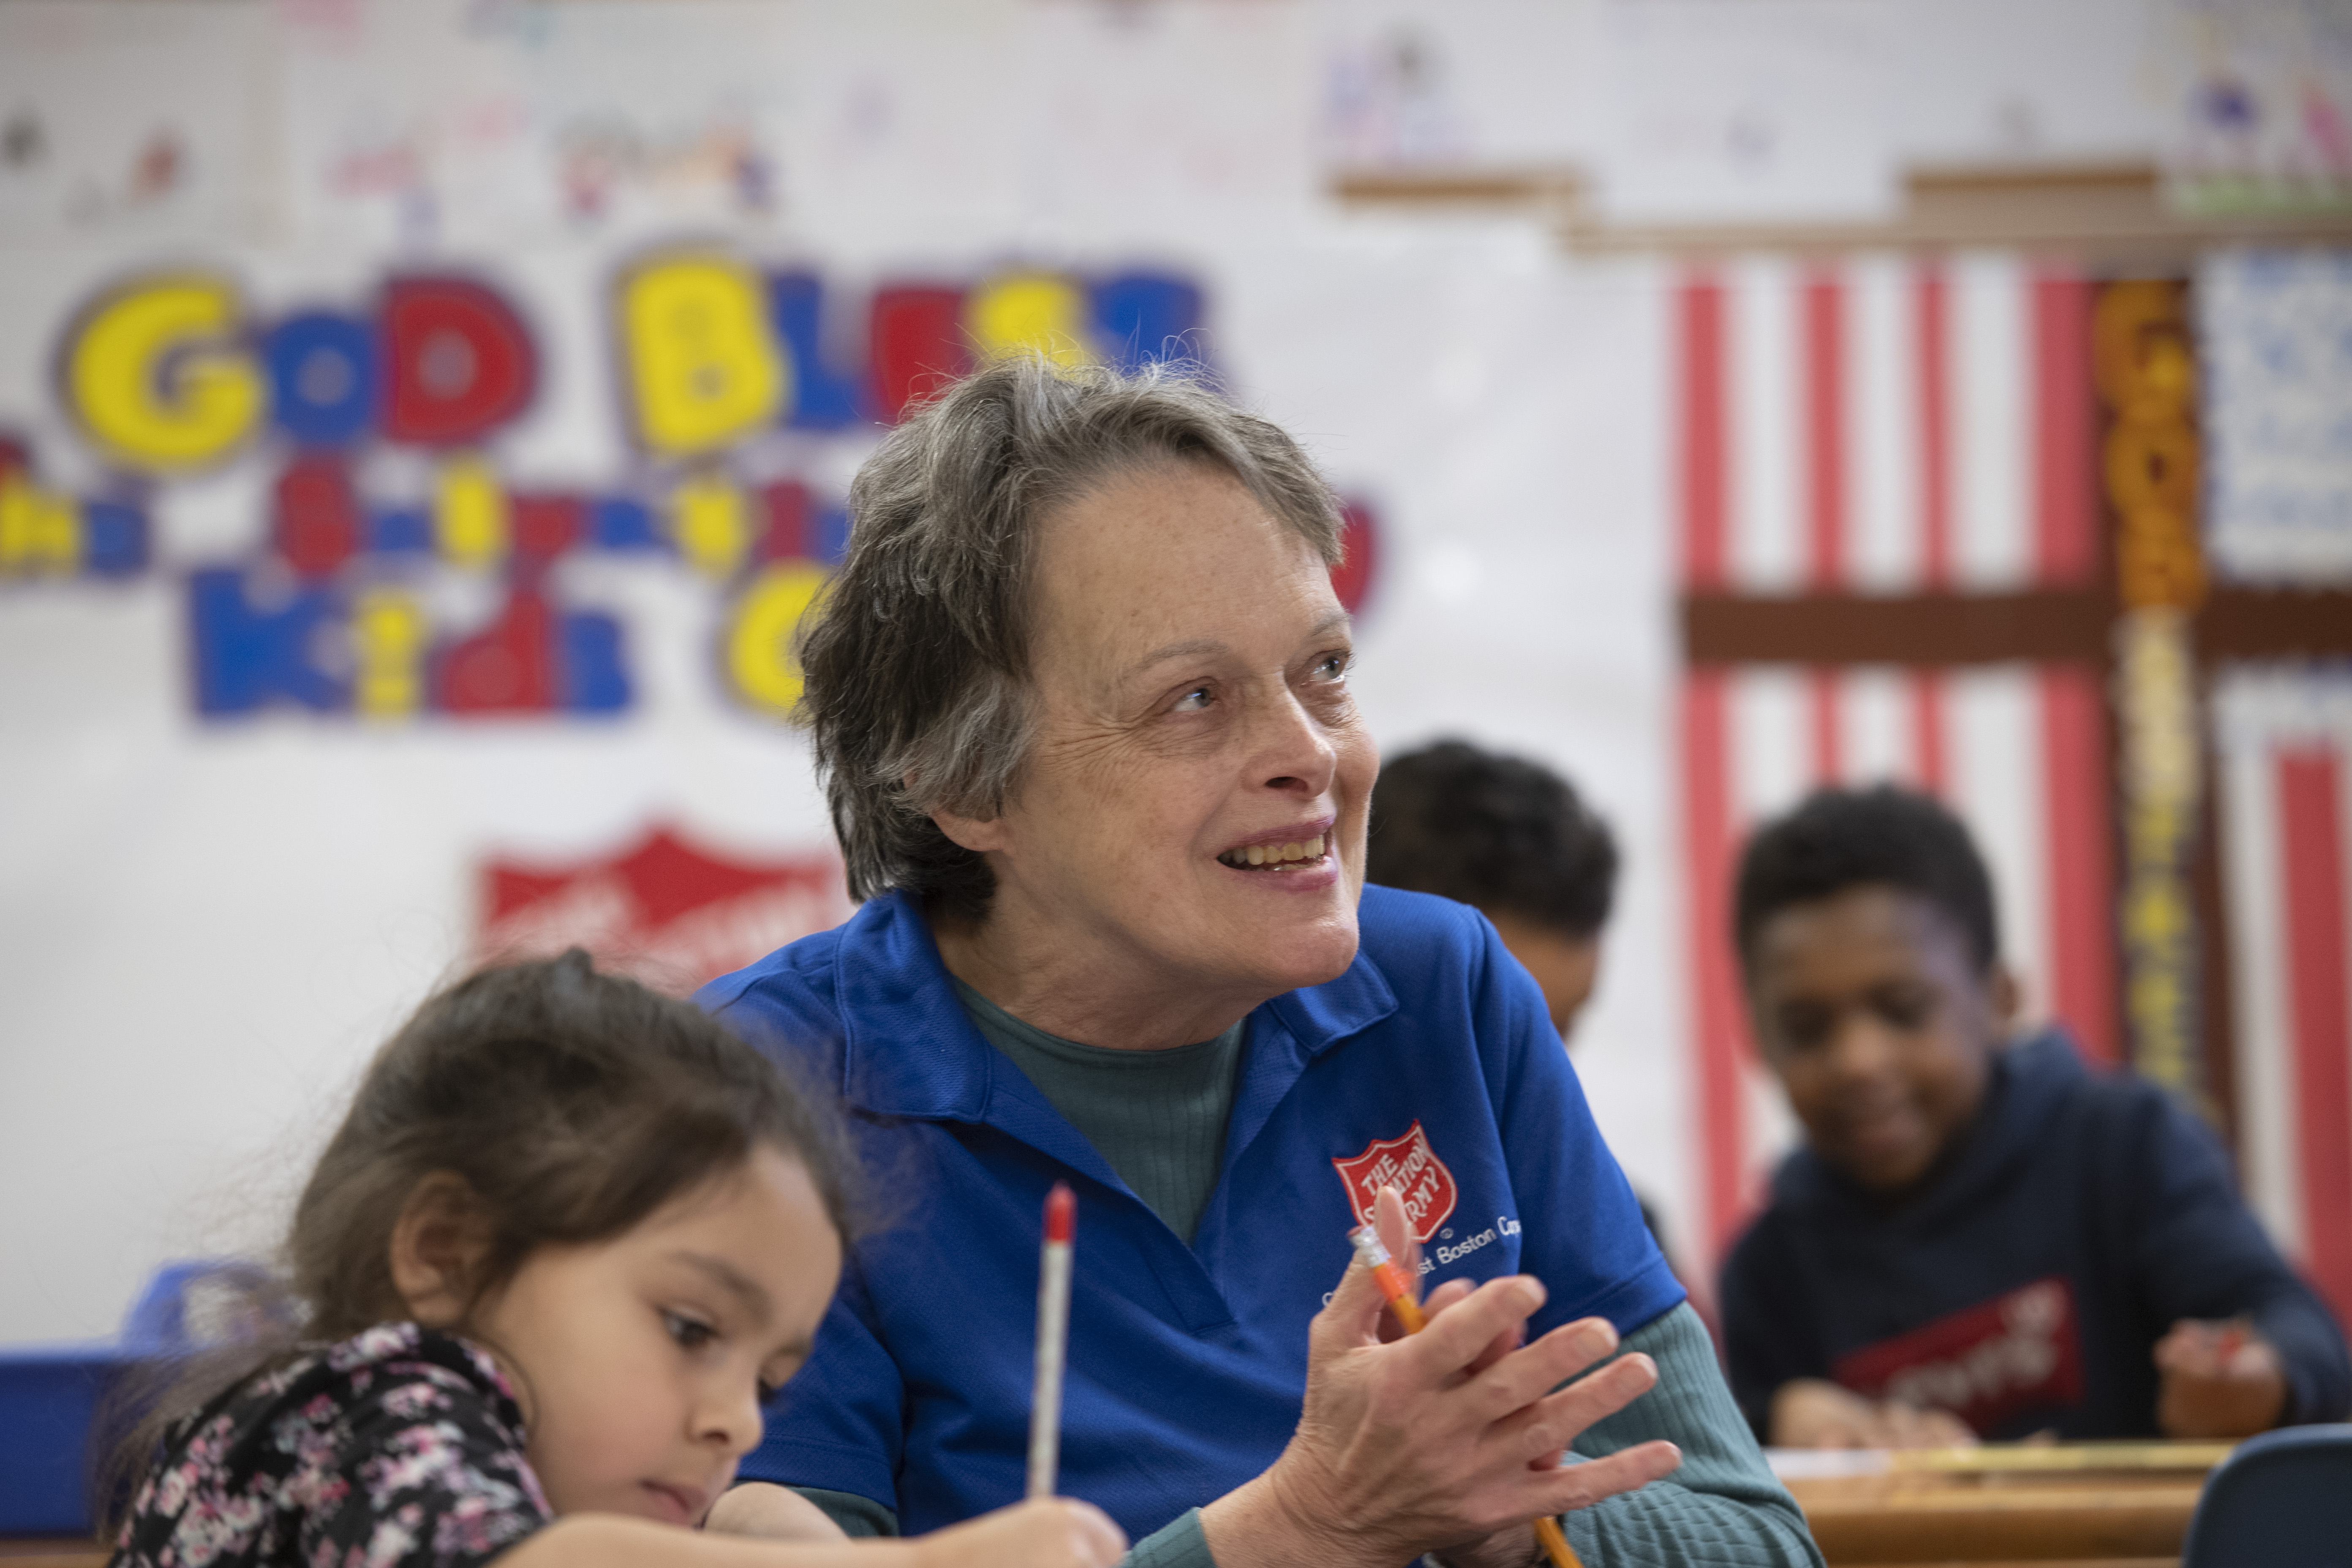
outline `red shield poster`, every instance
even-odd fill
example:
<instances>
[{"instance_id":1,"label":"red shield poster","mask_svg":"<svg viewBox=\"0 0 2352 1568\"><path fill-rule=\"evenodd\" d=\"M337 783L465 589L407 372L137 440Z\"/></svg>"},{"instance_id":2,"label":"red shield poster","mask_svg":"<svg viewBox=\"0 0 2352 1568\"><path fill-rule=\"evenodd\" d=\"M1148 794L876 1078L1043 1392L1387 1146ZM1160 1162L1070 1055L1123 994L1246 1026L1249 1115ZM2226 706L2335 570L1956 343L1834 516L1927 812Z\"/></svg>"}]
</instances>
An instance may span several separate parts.
<instances>
[{"instance_id":1,"label":"red shield poster","mask_svg":"<svg viewBox=\"0 0 2352 1568\"><path fill-rule=\"evenodd\" d=\"M580 863L551 867L494 858L482 868L477 957L484 961L547 955L572 946L585 947L603 963L671 992L683 994L719 975L743 966L794 939L840 923L851 911L839 859L829 852L786 859L752 861L728 859L690 845L661 826L620 853Z\"/></svg>"},{"instance_id":2,"label":"red shield poster","mask_svg":"<svg viewBox=\"0 0 2352 1568\"><path fill-rule=\"evenodd\" d=\"M1348 1191L1350 1205L1360 1223L1370 1223L1376 1196L1381 1187L1393 1185L1399 1189L1416 1240L1427 1244L1454 1208L1459 1193L1449 1169L1438 1159L1417 1119L1407 1131L1391 1140L1375 1140L1353 1158L1335 1158L1332 1162Z\"/></svg>"}]
</instances>

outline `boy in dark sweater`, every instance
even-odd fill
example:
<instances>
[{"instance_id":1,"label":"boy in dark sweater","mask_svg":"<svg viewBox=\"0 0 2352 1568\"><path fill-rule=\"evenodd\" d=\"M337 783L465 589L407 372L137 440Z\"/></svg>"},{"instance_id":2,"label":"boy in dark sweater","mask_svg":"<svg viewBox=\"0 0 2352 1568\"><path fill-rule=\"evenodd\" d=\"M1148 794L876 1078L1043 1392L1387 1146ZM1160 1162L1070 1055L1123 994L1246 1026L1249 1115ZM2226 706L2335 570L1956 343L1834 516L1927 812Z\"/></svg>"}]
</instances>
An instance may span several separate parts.
<instances>
[{"instance_id":1,"label":"boy in dark sweater","mask_svg":"<svg viewBox=\"0 0 2352 1568\"><path fill-rule=\"evenodd\" d=\"M1808 1139L1776 1173L1769 1206L1736 1245L1724 1268L1721 1295L1732 1389L1762 1439L1782 1447L1908 1446L2054 1433L2064 1437L2237 1437L2283 1424L2345 1419L2352 1387L2343 1334L2326 1307L2284 1262L2236 1194L2226 1156L2208 1130L2157 1087L2126 1074L2092 1073L2060 1030L2010 1040L2018 988L1999 958L1992 887L1962 825L1929 798L1882 788L1821 792L1751 840L1739 869L1734 925L1758 1040Z\"/></svg>"}]
</instances>

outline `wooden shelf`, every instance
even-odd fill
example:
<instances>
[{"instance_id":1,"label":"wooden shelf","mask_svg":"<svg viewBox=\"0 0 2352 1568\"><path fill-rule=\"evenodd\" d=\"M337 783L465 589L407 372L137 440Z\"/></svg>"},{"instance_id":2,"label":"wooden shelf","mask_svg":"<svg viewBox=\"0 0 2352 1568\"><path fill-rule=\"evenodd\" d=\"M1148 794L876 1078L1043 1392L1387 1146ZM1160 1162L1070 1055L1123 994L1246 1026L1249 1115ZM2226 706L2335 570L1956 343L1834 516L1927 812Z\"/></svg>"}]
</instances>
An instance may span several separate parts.
<instances>
[{"instance_id":1,"label":"wooden shelf","mask_svg":"<svg viewBox=\"0 0 2352 1568\"><path fill-rule=\"evenodd\" d=\"M1550 222L1570 251L1591 254L1652 253L1713 255L1761 251L1814 254L1880 249L1939 251L1982 246L2063 252L2093 266L2121 268L2179 267L2204 247L2231 243L2352 243L2352 211L2250 216L2191 216L2176 213L2165 203L2158 169L2145 160L2094 163L1921 166L1906 171L1901 213L1884 223L1615 225L1598 213L1591 175L1574 166L1546 169L1417 168L1340 171L1329 182L1334 197L1353 207L1421 208L1508 207L1530 212Z\"/></svg>"}]
</instances>

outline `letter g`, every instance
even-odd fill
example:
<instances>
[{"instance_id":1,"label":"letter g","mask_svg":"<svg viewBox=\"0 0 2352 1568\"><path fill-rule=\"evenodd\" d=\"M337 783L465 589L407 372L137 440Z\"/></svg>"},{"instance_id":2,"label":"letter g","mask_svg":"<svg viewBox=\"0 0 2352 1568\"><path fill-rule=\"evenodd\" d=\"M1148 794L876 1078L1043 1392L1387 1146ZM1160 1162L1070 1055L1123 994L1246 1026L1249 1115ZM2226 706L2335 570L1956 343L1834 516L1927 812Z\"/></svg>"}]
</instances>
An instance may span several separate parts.
<instances>
[{"instance_id":1,"label":"letter g","mask_svg":"<svg viewBox=\"0 0 2352 1568\"><path fill-rule=\"evenodd\" d=\"M138 469L155 471L199 467L224 455L251 431L263 407L263 383L248 353L233 341L240 315L234 292L224 281L197 274L149 279L106 297L85 314L68 349L64 369L69 404L90 436L112 457Z\"/></svg>"}]
</instances>

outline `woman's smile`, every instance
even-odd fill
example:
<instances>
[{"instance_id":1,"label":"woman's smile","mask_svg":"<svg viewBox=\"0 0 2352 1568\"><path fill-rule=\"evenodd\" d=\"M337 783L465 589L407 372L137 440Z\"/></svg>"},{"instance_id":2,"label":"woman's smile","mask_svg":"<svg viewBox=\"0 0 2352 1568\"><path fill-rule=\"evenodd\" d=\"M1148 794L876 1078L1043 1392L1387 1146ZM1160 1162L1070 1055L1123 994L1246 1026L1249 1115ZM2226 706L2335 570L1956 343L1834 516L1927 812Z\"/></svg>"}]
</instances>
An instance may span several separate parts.
<instances>
[{"instance_id":1,"label":"woman's smile","mask_svg":"<svg viewBox=\"0 0 2352 1568\"><path fill-rule=\"evenodd\" d=\"M1337 878L1339 868L1330 816L1319 821L1264 833L1223 850L1214 858L1222 867L1295 889L1322 888Z\"/></svg>"}]
</instances>

